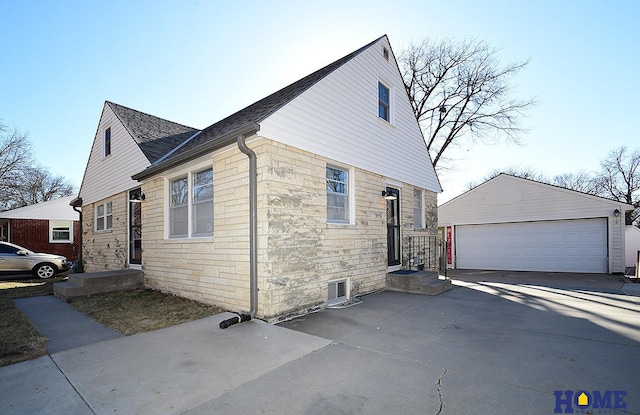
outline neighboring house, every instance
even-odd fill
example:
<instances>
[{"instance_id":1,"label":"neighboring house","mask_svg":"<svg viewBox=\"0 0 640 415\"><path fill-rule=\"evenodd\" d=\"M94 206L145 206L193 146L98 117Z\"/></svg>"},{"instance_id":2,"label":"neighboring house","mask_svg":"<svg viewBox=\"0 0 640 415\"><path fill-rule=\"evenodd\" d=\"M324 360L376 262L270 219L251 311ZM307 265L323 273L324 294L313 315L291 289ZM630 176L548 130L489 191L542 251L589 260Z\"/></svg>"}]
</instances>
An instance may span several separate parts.
<instances>
[{"instance_id":1,"label":"neighboring house","mask_svg":"<svg viewBox=\"0 0 640 415\"><path fill-rule=\"evenodd\" d=\"M271 95L200 131L108 102L104 106L76 205L82 205L85 271L143 268L147 286L235 310L253 310L259 317L270 320L311 308L348 300L354 295L384 289L386 273L409 263L403 244L407 237L437 235L437 194L441 189L386 35Z\"/></svg>"},{"instance_id":2,"label":"neighboring house","mask_svg":"<svg viewBox=\"0 0 640 415\"><path fill-rule=\"evenodd\" d=\"M438 210L439 227L449 243L448 263L451 268L466 269L595 273L621 273L625 271L624 257L625 253L624 222L625 212L634 208L630 205L559 187L505 174L500 175L443 204Z\"/></svg>"},{"instance_id":3,"label":"neighboring house","mask_svg":"<svg viewBox=\"0 0 640 415\"><path fill-rule=\"evenodd\" d=\"M640 228L632 225L627 225L625 231L625 267L634 267L637 265L638 257L638 253L640 250Z\"/></svg>"},{"instance_id":4,"label":"neighboring house","mask_svg":"<svg viewBox=\"0 0 640 415\"><path fill-rule=\"evenodd\" d=\"M70 261L76 261L78 256L79 222L79 214L69 204L75 197L71 196L7 211L0 212L0 240L13 243L24 247L32 251L62 255Z\"/></svg>"}]
</instances>

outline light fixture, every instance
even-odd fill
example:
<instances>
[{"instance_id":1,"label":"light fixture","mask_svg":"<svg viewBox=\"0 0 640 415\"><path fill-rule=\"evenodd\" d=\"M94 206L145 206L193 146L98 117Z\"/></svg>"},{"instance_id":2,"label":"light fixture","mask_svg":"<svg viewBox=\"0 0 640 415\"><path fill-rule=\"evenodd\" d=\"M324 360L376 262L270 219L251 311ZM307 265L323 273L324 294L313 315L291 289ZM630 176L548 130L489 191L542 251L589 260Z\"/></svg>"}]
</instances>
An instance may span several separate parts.
<instances>
[{"instance_id":1,"label":"light fixture","mask_svg":"<svg viewBox=\"0 0 640 415\"><path fill-rule=\"evenodd\" d=\"M620 217L621 213L619 209L615 209L613 213L616 218Z\"/></svg>"},{"instance_id":2,"label":"light fixture","mask_svg":"<svg viewBox=\"0 0 640 415\"><path fill-rule=\"evenodd\" d=\"M145 200L145 194L141 193L139 194L132 195L130 199L129 200L130 202L139 203L140 203Z\"/></svg>"},{"instance_id":3,"label":"light fixture","mask_svg":"<svg viewBox=\"0 0 640 415\"><path fill-rule=\"evenodd\" d=\"M382 197L387 200L397 200L398 196L397 190L387 187L386 189L382 191Z\"/></svg>"}]
</instances>

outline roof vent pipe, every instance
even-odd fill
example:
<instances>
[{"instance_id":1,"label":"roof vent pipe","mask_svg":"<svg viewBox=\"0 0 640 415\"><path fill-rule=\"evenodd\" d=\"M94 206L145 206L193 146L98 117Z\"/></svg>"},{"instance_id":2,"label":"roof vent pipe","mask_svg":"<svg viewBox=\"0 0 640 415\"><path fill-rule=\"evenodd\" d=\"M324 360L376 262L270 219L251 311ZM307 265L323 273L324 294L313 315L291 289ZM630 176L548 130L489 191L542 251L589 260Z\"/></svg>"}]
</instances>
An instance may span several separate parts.
<instances>
[{"instance_id":1,"label":"roof vent pipe","mask_svg":"<svg viewBox=\"0 0 640 415\"><path fill-rule=\"evenodd\" d=\"M249 314L251 318L255 317L257 311L258 301L257 295L258 291L257 264L257 162L257 156L246 144L244 135L238 135L237 142L240 151L248 156L249 160L249 202L250 224L249 230L250 232L250 309Z\"/></svg>"}]
</instances>

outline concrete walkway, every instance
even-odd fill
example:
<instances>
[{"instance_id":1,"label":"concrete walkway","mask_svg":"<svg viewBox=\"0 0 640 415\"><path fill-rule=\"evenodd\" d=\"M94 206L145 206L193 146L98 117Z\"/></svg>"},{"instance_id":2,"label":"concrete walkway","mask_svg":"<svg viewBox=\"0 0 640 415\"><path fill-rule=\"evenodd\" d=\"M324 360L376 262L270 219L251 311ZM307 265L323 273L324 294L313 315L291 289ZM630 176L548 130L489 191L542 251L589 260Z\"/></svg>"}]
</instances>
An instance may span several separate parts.
<instances>
[{"instance_id":1,"label":"concrete walkway","mask_svg":"<svg viewBox=\"0 0 640 415\"><path fill-rule=\"evenodd\" d=\"M217 323L231 315L226 313L152 332L108 340L58 352L38 359L0 368L0 406L3 414L253 414L418 414L552 414L557 405L555 391L624 391L624 406L618 413L640 414L640 309L635 292L610 276L587 276L547 275L527 273L495 274L477 272L453 276L455 289L436 297L386 292L366 296L359 305L342 309L329 309L276 326L255 320L220 330ZM594 414L603 409L588 408Z\"/></svg>"},{"instance_id":2,"label":"concrete walkway","mask_svg":"<svg viewBox=\"0 0 640 415\"><path fill-rule=\"evenodd\" d=\"M124 335L90 319L84 314L74 309L57 297L50 295L17 299L13 301L16 306L30 321L39 331L42 335L48 338L46 346L49 353L54 353L90 344L123 337Z\"/></svg>"}]
</instances>

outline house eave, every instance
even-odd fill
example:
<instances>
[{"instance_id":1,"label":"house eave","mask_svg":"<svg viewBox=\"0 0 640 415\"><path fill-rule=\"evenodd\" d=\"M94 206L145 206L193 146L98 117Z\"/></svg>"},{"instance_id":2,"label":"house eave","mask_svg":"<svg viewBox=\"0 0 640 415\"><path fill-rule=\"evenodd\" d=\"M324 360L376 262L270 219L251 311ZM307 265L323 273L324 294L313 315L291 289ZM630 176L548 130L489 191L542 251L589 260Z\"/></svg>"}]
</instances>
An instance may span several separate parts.
<instances>
[{"instance_id":1,"label":"house eave","mask_svg":"<svg viewBox=\"0 0 640 415\"><path fill-rule=\"evenodd\" d=\"M250 123L233 131L208 142L198 147L172 158L170 158L155 165L150 166L141 172L131 176L133 180L141 181L192 160L204 155L233 144L237 143L237 137L241 135L245 137L249 137L256 134L260 130L260 126L256 123Z\"/></svg>"}]
</instances>

